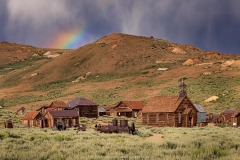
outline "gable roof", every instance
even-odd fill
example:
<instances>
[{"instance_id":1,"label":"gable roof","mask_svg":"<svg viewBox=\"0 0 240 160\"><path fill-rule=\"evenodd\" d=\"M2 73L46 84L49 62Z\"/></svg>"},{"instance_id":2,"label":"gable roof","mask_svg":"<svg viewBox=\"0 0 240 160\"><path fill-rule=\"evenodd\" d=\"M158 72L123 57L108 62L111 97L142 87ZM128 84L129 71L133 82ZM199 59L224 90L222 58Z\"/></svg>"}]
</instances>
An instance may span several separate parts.
<instances>
[{"instance_id":1,"label":"gable roof","mask_svg":"<svg viewBox=\"0 0 240 160\"><path fill-rule=\"evenodd\" d=\"M144 108L144 105L142 101L122 101L114 108L118 108L119 106L123 106L127 107L131 109L139 109L140 110Z\"/></svg>"},{"instance_id":2,"label":"gable roof","mask_svg":"<svg viewBox=\"0 0 240 160\"><path fill-rule=\"evenodd\" d=\"M115 107L113 106L101 106L107 111L109 111L113 108Z\"/></svg>"},{"instance_id":3,"label":"gable roof","mask_svg":"<svg viewBox=\"0 0 240 160\"><path fill-rule=\"evenodd\" d=\"M52 115L53 118L60 118L58 117L65 118L71 117L74 118L78 118L79 117L79 113L75 110L52 110L47 112Z\"/></svg>"},{"instance_id":4,"label":"gable roof","mask_svg":"<svg viewBox=\"0 0 240 160\"><path fill-rule=\"evenodd\" d=\"M158 96L151 98L143 109L142 113L143 112L175 112L178 107L186 96L185 97L173 96Z\"/></svg>"},{"instance_id":5,"label":"gable roof","mask_svg":"<svg viewBox=\"0 0 240 160\"><path fill-rule=\"evenodd\" d=\"M98 104L87 99L83 98L77 98L73 100L72 100L67 103L67 106L70 108L74 108L78 106L98 106Z\"/></svg>"},{"instance_id":6,"label":"gable roof","mask_svg":"<svg viewBox=\"0 0 240 160\"><path fill-rule=\"evenodd\" d=\"M98 112L106 112L106 109L103 107L98 107Z\"/></svg>"},{"instance_id":7,"label":"gable roof","mask_svg":"<svg viewBox=\"0 0 240 160\"><path fill-rule=\"evenodd\" d=\"M39 111L33 111L31 112L27 112L24 117L23 120L34 120L38 115L39 113L41 115Z\"/></svg>"},{"instance_id":8,"label":"gable roof","mask_svg":"<svg viewBox=\"0 0 240 160\"><path fill-rule=\"evenodd\" d=\"M240 110L238 110L234 112L231 116L231 117L235 117L239 115L240 114Z\"/></svg>"},{"instance_id":9,"label":"gable roof","mask_svg":"<svg viewBox=\"0 0 240 160\"><path fill-rule=\"evenodd\" d=\"M205 113L205 111L201 105L199 104L194 104L194 106L197 110L197 111L201 113Z\"/></svg>"},{"instance_id":10,"label":"gable roof","mask_svg":"<svg viewBox=\"0 0 240 160\"><path fill-rule=\"evenodd\" d=\"M23 110L25 110L25 107L20 107L22 108L19 108L16 112Z\"/></svg>"},{"instance_id":11,"label":"gable roof","mask_svg":"<svg viewBox=\"0 0 240 160\"><path fill-rule=\"evenodd\" d=\"M65 102L61 101L54 101L50 104L49 108L66 108L67 107Z\"/></svg>"}]
</instances>

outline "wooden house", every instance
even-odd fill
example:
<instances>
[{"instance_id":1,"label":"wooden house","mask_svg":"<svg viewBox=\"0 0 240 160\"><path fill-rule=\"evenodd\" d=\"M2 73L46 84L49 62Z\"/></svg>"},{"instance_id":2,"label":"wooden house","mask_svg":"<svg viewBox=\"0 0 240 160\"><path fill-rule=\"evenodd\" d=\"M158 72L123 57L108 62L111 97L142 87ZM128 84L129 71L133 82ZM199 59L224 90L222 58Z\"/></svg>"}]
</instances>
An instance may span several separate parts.
<instances>
[{"instance_id":1,"label":"wooden house","mask_svg":"<svg viewBox=\"0 0 240 160\"><path fill-rule=\"evenodd\" d=\"M83 98L79 98L72 100L67 103L68 109L73 109L79 112L79 116L81 117L96 118L98 117L98 104L87 99Z\"/></svg>"},{"instance_id":2,"label":"wooden house","mask_svg":"<svg viewBox=\"0 0 240 160\"><path fill-rule=\"evenodd\" d=\"M216 119L217 124L223 124L231 126L232 125L231 120L232 114L233 116L236 111L237 113L237 110L227 110L222 113L220 115L217 120Z\"/></svg>"},{"instance_id":3,"label":"wooden house","mask_svg":"<svg viewBox=\"0 0 240 160\"><path fill-rule=\"evenodd\" d=\"M104 110L105 108L106 114L107 115L109 115L110 117L111 113L111 109L115 107L113 106L103 106Z\"/></svg>"},{"instance_id":4,"label":"wooden house","mask_svg":"<svg viewBox=\"0 0 240 160\"><path fill-rule=\"evenodd\" d=\"M117 104L114 108L111 109L111 115L119 116L132 117L136 118L139 117L140 119L141 115L139 115L144 107L144 106L143 102L139 101L121 101L121 102Z\"/></svg>"},{"instance_id":5,"label":"wooden house","mask_svg":"<svg viewBox=\"0 0 240 160\"><path fill-rule=\"evenodd\" d=\"M16 112L17 115L24 115L25 113L25 109L26 108L23 107L19 108Z\"/></svg>"},{"instance_id":6,"label":"wooden house","mask_svg":"<svg viewBox=\"0 0 240 160\"><path fill-rule=\"evenodd\" d=\"M38 111L34 111L32 112L27 112L22 120L22 124L26 127L35 127L33 126L43 128L44 126L44 119L42 114Z\"/></svg>"},{"instance_id":7,"label":"wooden house","mask_svg":"<svg viewBox=\"0 0 240 160\"><path fill-rule=\"evenodd\" d=\"M235 114L232 114L231 118L231 122L232 126L237 127L239 127L240 125L240 110L237 111L233 113Z\"/></svg>"},{"instance_id":8,"label":"wooden house","mask_svg":"<svg viewBox=\"0 0 240 160\"><path fill-rule=\"evenodd\" d=\"M163 127L167 126L174 127L191 127L196 126L196 125L198 121L198 112L199 112L194 105L187 96L185 89L186 85L183 81L179 86L180 88L179 96L160 96L154 97L148 101L142 111L142 121L144 125L156 126Z\"/></svg>"},{"instance_id":9,"label":"wooden house","mask_svg":"<svg viewBox=\"0 0 240 160\"><path fill-rule=\"evenodd\" d=\"M43 114L46 114L47 111L54 110L64 110L68 108L65 102L61 101L54 101L48 106L43 106L36 110L39 111Z\"/></svg>"},{"instance_id":10,"label":"wooden house","mask_svg":"<svg viewBox=\"0 0 240 160\"><path fill-rule=\"evenodd\" d=\"M51 110L47 112L45 116L46 120L47 120L45 126L48 127L52 128L53 127L57 124L59 123L63 123L67 128L72 127L76 125L79 125L79 113L75 110Z\"/></svg>"}]
</instances>

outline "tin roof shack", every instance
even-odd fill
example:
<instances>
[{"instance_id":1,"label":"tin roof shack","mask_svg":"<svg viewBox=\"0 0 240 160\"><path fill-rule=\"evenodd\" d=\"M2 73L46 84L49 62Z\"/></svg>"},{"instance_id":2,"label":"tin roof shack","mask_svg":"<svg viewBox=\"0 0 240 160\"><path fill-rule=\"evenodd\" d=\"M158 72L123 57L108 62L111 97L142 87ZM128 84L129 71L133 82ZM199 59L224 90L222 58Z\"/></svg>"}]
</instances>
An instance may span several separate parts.
<instances>
[{"instance_id":1,"label":"tin roof shack","mask_svg":"<svg viewBox=\"0 0 240 160\"><path fill-rule=\"evenodd\" d=\"M68 128L72 127L76 125L79 125L79 115L77 111L73 110L51 110L46 113L45 117L47 120L47 125L45 125L51 128L58 124L58 123L62 123Z\"/></svg>"},{"instance_id":2,"label":"tin roof shack","mask_svg":"<svg viewBox=\"0 0 240 160\"><path fill-rule=\"evenodd\" d=\"M236 111L231 117L231 120L232 126L237 127L239 127L240 125L240 110Z\"/></svg>"},{"instance_id":3,"label":"tin roof shack","mask_svg":"<svg viewBox=\"0 0 240 160\"><path fill-rule=\"evenodd\" d=\"M34 111L32 112L27 112L22 120L22 124L26 127L38 127L42 128L44 127L44 123L43 119L44 119L42 114L38 111Z\"/></svg>"},{"instance_id":4,"label":"tin roof shack","mask_svg":"<svg viewBox=\"0 0 240 160\"><path fill-rule=\"evenodd\" d=\"M231 116L238 110L227 110L222 113L220 115L217 120L218 125L222 125L222 124L231 126L232 125L231 120Z\"/></svg>"},{"instance_id":5,"label":"tin roof shack","mask_svg":"<svg viewBox=\"0 0 240 160\"><path fill-rule=\"evenodd\" d=\"M79 112L79 116L82 117L93 118L97 118L98 116L98 104L89 100L88 100L84 98L77 98L67 103L68 109L73 109L78 111Z\"/></svg>"},{"instance_id":6,"label":"tin roof shack","mask_svg":"<svg viewBox=\"0 0 240 160\"><path fill-rule=\"evenodd\" d=\"M20 108L16 111L16 115L24 115L25 113L25 109L26 108L22 107Z\"/></svg>"},{"instance_id":7,"label":"tin roof shack","mask_svg":"<svg viewBox=\"0 0 240 160\"><path fill-rule=\"evenodd\" d=\"M206 113L203 107L199 104L194 104L194 107L197 109L198 113L197 112L198 116L197 115L198 119L197 117L197 123L207 122L206 121Z\"/></svg>"},{"instance_id":8,"label":"tin roof shack","mask_svg":"<svg viewBox=\"0 0 240 160\"><path fill-rule=\"evenodd\" d=\"M179 96L160 96L154 97L148 101L145 107L143 108L142 113L142 121L144 125L156 126L163 127L169 126L170 127L191 127L196 126L198 118L198 111L196 108L187 96L187 94L185 90L186 86L186 84L182 81L179 86L180 88Z\"/></svg>"},{"instance_id":9,"label":"tin roof shack","mask_svg":"<svg viewBox=\"0 0 240 160\"><path fill-rule=\"evenodd\" d=\"M111 108L111 112L112 114L110 115L121 116L139 118L141 118L141 112L144 107L144 106L143 102L139 101L121 101L121 102L112 109Z\"/></svg>"},{"instance_id":10,"label":"tin roof shack","mask_svg":"<svg viewBox=\"0 0 240 160\"><path fill-rule=\"evenodd\" d=\"M101 116L106 115L106 111L107 112L105 108L103 107L98 106L98 116Z\"/></svg>"}]
</instances>

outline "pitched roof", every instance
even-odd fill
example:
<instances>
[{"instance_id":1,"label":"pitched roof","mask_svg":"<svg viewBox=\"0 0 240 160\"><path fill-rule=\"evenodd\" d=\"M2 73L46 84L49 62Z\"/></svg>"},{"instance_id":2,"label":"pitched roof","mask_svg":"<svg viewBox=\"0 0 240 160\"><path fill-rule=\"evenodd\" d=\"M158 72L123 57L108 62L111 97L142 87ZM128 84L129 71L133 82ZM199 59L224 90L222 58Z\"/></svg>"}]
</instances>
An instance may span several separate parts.
<instances>
[{"instance_id":1,"label":"pitched roof","mask_svg":"<svg viewBox=\"0 0 240 160\"><path fill-rule=\"evenodd\" d=\"M143 109L142 113L143 112L175 112L178 107L182 101L186 96L185 97L173 96L157 96L152 98L151 98Z\"/></svg>"},{"instance_id":2,"label":"pitched roof","mask_svg":"<svg viewBox=\"0 0 240 160\"><path fill-rule=\"evenodd\" d=\"M105 108L103 107L98 107L98 112L106 112Z\"/></svg>"},{"instance_id":3,"label":"pitched roof","mask_svg":"<svg viewBox=\"0 0 240 160\"><path fill-rule=\"evenodd\" d=\"M49 108L66 108L67 107L65 102L61 101L54 101L50 104Z\"/></svg>"},{"instance_id":4,"label":"pitched roof","mask_svg":"<svg viewBox=\"0 0 240 160\"><path fill-rule=\"evenodd\" d=\"M240 114L240 110L238 110L234 112L231 116L231 117L235 117L239 115Z\"/></svg>"},{"instance_id":5,"label":"pitched roof","mask_svg":"<svg viewBox=\"0 0 240 160\"><path fill-rule=\"evenodd\" d=\"M70 108L75 108L77 106L98 106L98 104L87 99L83 98L77 98L73 100L72 100L67 103L67 106Z\"/></svg>"},{"instance_id":6,"label":"pitched roof","mask_svg":"<svg viewBox=\"0 0 240 160\"><path fill-rule=\"evenodd\" d=\"M101 106L107 111L109 111L113 108L115 107L113 106Z\"/></svg>"},{"instance_id":7,"label":"pitched roof","mask_svg":"<svg viewBox=\"0 0 240 160\"><path fill-rule=\"evenodd\" d=\"M143 109L144 107L144 105L142 101L122 101L114 108L116 108L121 105L121 106L125 106L131 109Z\"/></svg>"},{"instance_id":8,"label":"pitched roof","mask_svg":"<svg viewBox=\"0 0 240 160\"><path fill-rule=\"evenodd\" d=\"M202 106L198 104L194 104L194 106L198 111L199 112L204 113L202 112L206 112L205 111Z\"/></svg>"},{"instance_id":9,"label":"pitched roof","mask_svg":"<svg viewBox=\"0 0 240 160\"><path fill-rule=\"evenodd\" d=\"M24 117L23 120L34 120L37 116L37 115L41 113L38 111L33 111L31 112L27 112Z\"/></svg>"},{"instance_id":10,"label":"pitched roof","mask_svg":"<svg viewBox=\"0 0 240 160\"><path fill-rule=\"evenodd\" d=\"M19 108L16 112L20 111L21 110L25 110L25 107L20 107L22 108Z\"/></svg>"},{"instance_id":11,"label":"pitched roof","mask_svg":"<svg viewBox=\"0 0 240 160\"><path fill-rule=\"evenodd\" d=\"M66 118L70 117L74 118L78 118L79 117L79 113L75 110L52 110L47 112L49 112L49 114L50 114L55 118L61 117L62 119L63 117Z\"/></svg>"}]
</instances>

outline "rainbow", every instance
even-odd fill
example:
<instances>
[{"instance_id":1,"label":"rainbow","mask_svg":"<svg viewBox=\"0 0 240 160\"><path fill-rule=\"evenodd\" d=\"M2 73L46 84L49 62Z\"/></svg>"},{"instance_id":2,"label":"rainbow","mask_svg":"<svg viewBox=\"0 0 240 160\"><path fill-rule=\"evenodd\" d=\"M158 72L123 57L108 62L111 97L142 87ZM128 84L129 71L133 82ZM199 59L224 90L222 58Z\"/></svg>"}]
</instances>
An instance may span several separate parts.
<instances>
[{"instance_id":1,"label":"rainbow","mask_svg":"<svg viewBox=\"0 0 240 160\"><path fill-rule=\"evenodd\" d=\"M87 43L88 41L88 37L87 32L83 29L73 29L57 34L54 39L49 45L49 47L54 48L68 49L72 49L77 48Z\"/></svg>"},{"instance_id":2,"label":"rainbow","mask_svg":"<svg viewBox=\"0 0 240 160\"><path fill-rule=\"evenodd\" d=\"M84 22L82 22L81 27L77 28L68 28L67 30L63 30L59 33L52 37L54 38L50 43L48 42L47 46L51 48L68 49L74 49L84 45L90 42L94 39L96 38L86 29L91 28L91 24L85 25L84 26ZM101 2L98 7L100 8L101 13L105 15L109 14L113 4L113 1L111 0L101 0Z\"/></svg>"}]
</instances>

